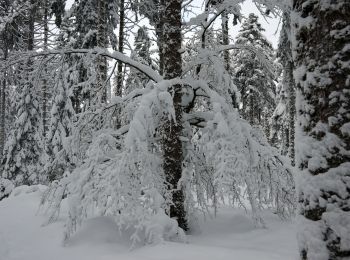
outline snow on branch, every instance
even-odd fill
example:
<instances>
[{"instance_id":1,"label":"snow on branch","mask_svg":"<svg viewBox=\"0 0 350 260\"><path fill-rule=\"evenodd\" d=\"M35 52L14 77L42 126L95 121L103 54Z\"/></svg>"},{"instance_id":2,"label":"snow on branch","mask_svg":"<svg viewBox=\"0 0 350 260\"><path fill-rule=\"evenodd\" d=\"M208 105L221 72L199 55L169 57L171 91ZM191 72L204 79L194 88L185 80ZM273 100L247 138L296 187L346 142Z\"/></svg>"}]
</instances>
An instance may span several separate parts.
<instances>
[{"instance_id":1,"label":"snow on branch","mask_svg":"<svg viewBox=\"0 0 350 260\"><path fill-rule=\"evenodd\" d=\"M117 51L111 52L104 49L96 48L94 49L67 49L55 50L36 52L22 52L17 55L12 55L16 57L15 58L3 63L0 67L0 71L2 71L9 67L21 62L25 61L31 58L40 57L46 57L52 55L62 55L77 54L81 54L101 56L115 60L120 61L127 65L136 69L154 81L157 82L161 81L163 78L154 70L151 67L134 60L127 56Z\"/></svg>"}]
</instances>

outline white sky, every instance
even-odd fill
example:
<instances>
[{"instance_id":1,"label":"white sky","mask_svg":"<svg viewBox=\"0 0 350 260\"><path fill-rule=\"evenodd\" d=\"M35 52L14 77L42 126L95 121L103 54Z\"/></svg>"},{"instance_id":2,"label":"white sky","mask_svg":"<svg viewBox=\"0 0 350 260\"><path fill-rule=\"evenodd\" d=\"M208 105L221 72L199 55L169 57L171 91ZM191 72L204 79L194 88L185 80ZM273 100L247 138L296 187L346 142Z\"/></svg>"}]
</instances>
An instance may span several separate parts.
<instances>
[{"instance_id":1,"label":"white sky","mask_svg":"<svg viewBox=\"0 0 350 260\"><path fill-rule=\"evenodd\" d=\"M246 17L250 13L254 13L258 15L259 17L259 22L260 22L262 26L266 31L264 32L263 33L267 39L271 42L274 48L277 48L279 36L280 28L281 30L281 25L279 25L279 18L266 18L266 20L265 20L251 0L247 0L243 5L242 8L242 12ZM240 24L238 24L238 25L234 27L231 37L234 37L237 33L240 28Z\"/></svg>"}]
</instances>

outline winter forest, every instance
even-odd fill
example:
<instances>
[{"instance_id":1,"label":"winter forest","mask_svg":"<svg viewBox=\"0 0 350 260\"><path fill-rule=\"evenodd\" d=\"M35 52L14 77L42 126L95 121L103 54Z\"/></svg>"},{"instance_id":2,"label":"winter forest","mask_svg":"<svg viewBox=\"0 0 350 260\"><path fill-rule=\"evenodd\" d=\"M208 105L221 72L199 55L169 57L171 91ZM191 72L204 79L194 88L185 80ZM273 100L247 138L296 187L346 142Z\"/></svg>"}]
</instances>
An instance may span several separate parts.
<instances>
[{"instance_id":1,"label":"winter forest","mask_svg":"<svg viewBox=\"0 0 350 260\"><path fill-rule=\"evenodd\" d=\"M16 0L0 0L0 260L146 259L163 260L189 259L245 260L260 259L343 260L350 259L350 0ZM267 22L272 19L278 22L275 35L279 42L274 45L265 33ZM254 10L243 8L247 1Z\"/></svg>"}]
</instances>

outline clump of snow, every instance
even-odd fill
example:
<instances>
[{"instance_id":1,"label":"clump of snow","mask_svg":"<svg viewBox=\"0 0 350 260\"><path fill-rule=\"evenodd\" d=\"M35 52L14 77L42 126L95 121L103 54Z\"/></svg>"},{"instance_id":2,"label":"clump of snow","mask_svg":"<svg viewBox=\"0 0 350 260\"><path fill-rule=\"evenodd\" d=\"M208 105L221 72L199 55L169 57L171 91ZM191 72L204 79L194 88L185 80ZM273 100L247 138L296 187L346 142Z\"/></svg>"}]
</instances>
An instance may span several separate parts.
<instances>
[{"instance_id":1,"label":"clump of snow","mask_svg":"<svg viewBox=\"0 0 350 260\"><path fill-rule=\"evenodd\" d=\"M162 211L159 211L158 213L151 217L146 225L146 235L149 241L156 244L165 241L163 240L170 241L176 241L181 242L186 241L186 237L184 231L180 228L179 228L176 220L171 218Z\"/></svg>"}]
</instances>

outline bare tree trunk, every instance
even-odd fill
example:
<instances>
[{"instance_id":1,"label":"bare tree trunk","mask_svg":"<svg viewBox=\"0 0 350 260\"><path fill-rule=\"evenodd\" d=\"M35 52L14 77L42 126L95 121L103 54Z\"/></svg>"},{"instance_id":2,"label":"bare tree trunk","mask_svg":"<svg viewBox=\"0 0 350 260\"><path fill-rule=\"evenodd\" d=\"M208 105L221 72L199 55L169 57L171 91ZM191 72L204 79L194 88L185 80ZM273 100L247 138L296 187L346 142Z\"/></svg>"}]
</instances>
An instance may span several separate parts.
<instances>
[{"instance_id":1,"label":"bare tree trunk","mask_svg":"<svg viewBox=\"0 0 350 260\"><path fill-rule=\"evenodd\" d=\"M295 166L295 118L296 114L295 101L295 87L293 75L293 70L294 66L292 60L287 63L286 73L288 78L287 80L289 87L289 105L288 103L289 111L289 120L288 147L288 153L291 160L292 167L293 166Z\"/></svg>"},{"instance_id":2,"label":"bare tree trunk","mask_svg":"<svg viewBox=\"0 0 350 260\"><path fill-rule=\"evenodd\" d=\"M162 75L163 75L164 67L164 63L163 46L163 24L164 23L160 22L156 25L156 30L157 42L159 54L159 74Z\"/></svg>"},{"instance_id":3,"label":"bare tree trunk","mask_svg":"<svg viewBox=\"0 0 350 260\"><path fill-rule=\"evenodd\" d=\"M98 21L97 46L100 48L106 48L107 46L107 8L108 8L106 0L99 0L98 3ZM107 87L108 85L106 81L107 79L107 61L105 57L99 56L98 59L98 89L101 94L101 99L102 103L103 103L107 101L107 94L108 92Z\"/></svg>"},{"instance_id":4,"label":"bare tree trunk","mask_svg":"<svg viewBox=\"0 0 350 260\"><path fill-rule=\"evenodd\" d=\"M182 163L183 159L182 148L182 143L180 139L183 130L182 123L183 111L181 105L182 94L181 91L181 85L175 85L170 89L173 93L173 102L175 110L176 122L166 119L163 127L165 132L163 136L164 160L164 164L163 166L167 181L170 185L170 189L176 189L172 194L172 200L173 204L170 209L170 217L176 218L180 227L186 231L188 228L184 203L185 198L184 193L181 187L178 187L178 183L182 175ZM182 40L181 27L181 8L182 0L163 0L164 14L161 18L164 22L164 43L163 47L164 61L164 79L171 79L182 76L182 61L180 52Z\"/></svg>"},{"instance_id":5,"label":"bare tree trunk","mask_svg":"<svg viewBox=\"0 0 350 260\"><path fill-rule=\"evenodd\" d=\"M6 114L6 87L7 83L6 80L6 72L4 72L3 77L1 84L0 95L0 163L1 161L5 144L6 134L5 128ZM8 44L6 32L7 30L5 29L2 36L3 40L3 48L4 60L6 61L8 54L8 47L7 42Z\"/></svg>"},{"instance_id":6,"label":"bare tree trunk","mask_svg":"<svg viewBox=\"0 0 350 260\"><path fill-rule=\"evenodd\" d=\"M43 130L43 134L45 138L48 130L48 120L49 116L48 105L48 90L46 74L47 76L47 70L45 67L45 76L43 80L42 91L42 104ZM44 39L43 48L46 52L48 49L48 39L49 35L48 20L48 8L49 8L48 4L48 0L45 0L44 3Z\"/></svg>"},{"instance_id":7,"label":"bare tree trunk","mask_svg":"<svg viewBox=\"0 0 350 260\"><path fill-rule=\"evenodd\" d=\"M124 46L124 37L125 17L125 2L124 0L120 0L120 4L119 19L120 19L119 26L119 32L118 47L118 51L123 54ZM120 61L118 61L117 72L117 82L116 87L114 92L116 96L122 96L123 80L123 63Z\"/></svg>"},{"instance_id":8,"label":"bare tree trunk","mask_svg":"<svg viewBox=\"0 0 350 260\"><path fill-rule=\"evenodd\" d=\"M0 163L1 161L2 155L5 143L6 133L5 134L5 129L6 107L5 102L6 104L6 79L5 74L3 80L2 78L0 93Z\"/></svg>"},{"instance_id":9,"label":"bare tree trunk","mask_svg":"<svg viewBox=\"0 0 350 260\"><path fill-rule=\"evenodd\" d=\"M221 27L222 25L222 44L225 45L229 45L229 30L228 23L229 19L227 11L224 11L221 15L222 22ZM223 52L224 58L225 69L229 72L230 70L230 60L229 51L227 50Z\"/></svg>"},{"instance_id":10,"label":"bare tree trunk","mask_svg":"<svg viewBox=\"0 0 350 260\"><path fill-rule=\"evenodd\" d=\"M35 27L34 29L36 5L34 0L30 0L30 4L31 6L29 10L29 17L28 26L27 43L27 50L29 51L34 50L34 35Z\"/></svg>"},{"instance_id":11,"label":"bare tree trunk","mask_svg":"<svg viewBox=\"0 0 350 260\"><path fill-rule=\"evenodd\" d=\"M325 0L293 0L294 13L292 23L295 39L293 43L296 86L298 90L297 105L297 122L299 132L296 149L299 155L296 163L301 170L301 178L299 186L299 206L301 216L299 226L299 240L301 259L306 260L350 259L349 231L350 227L350 209L349 205L350 195L350 86L350 51L348 47L350 43L350 1L346 0L331 1Z\"/></svg>"}]
</instances>

